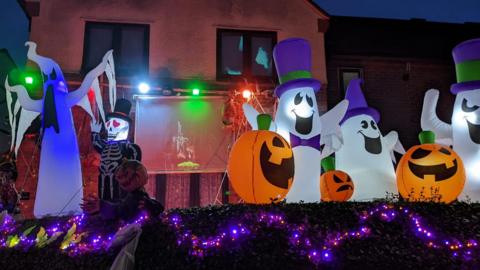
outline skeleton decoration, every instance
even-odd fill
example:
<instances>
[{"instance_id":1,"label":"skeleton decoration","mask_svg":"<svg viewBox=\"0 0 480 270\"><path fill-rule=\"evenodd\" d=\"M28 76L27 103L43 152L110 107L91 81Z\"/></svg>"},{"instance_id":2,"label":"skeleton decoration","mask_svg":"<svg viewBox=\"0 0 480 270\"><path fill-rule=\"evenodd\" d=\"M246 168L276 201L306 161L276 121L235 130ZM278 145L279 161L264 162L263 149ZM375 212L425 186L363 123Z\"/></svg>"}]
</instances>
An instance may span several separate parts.
<instances>
[{"instance_id":1,"label":"skeleton decoration","mask_svg":"<svg viewBox=\"0 0 480 270\"><path fill-rule=\"evenodd\" d=\"M322 156L326 156L330 154L341 145L341 136L339 122L343 117L348 105L348 101L343 101L320 117L315 94L321 87L321 83L317 80L312 78L311 69L311 50L308 41L296 37L279 42L274 48L274 59L281 84L275 90L275 94L279 99L278 107L275 117L275 123L271 124L270 129L278 133L290 143L293 150L295 168L294 173L293 184L286 197L287 202L313 202L320 201L320 161ZM258 112L247 103L243 107L245 116L253 129L257 129L256 119ZM321 145L325 145L321 154Z\"/></svg>"},{"instance_id":2,"label":"skeleton decoration","mask_svg":"<svg viewBox=\"0 0 480 270\"><path fill-rule=\"evenodd\" d=\"M378 198L385 198L387 192L394 194L398 193L397 188L395 171L392 160L396 161L393 152L405 153L403 147L399 141L397 132L392 131L385 136L383 136L377 124L380 119L380 114L376 109L369 107L364 97L360 86L362 81L359 79L355 79L350 82L346 92L346 98L349 102L349 107L341 124L341 128L343 136L343 146L335 153L336 167L350 175L355 182L355 187L352 200L370 200Z\"/></svg>"},{"instance_id":3,"label":"skeleton decoration","mask_svg":"<svg viewBox=\"0 0 480 270\"><path fill-rule=\"evenodd\" d=\"M41 114L42 118L42 135L39 175L34 207L34 216L39 217L50 215L63 215L81 212L80 205L83 196L82 177L76 134L72 117L71 107L78 105L87 108L87 112L92 115L88 100L86 96L93 82L106 70L112 51L107 52L103 58L101 63L87 74L80 87L76 90L69 92L62 71L57 63L51 59L36 54L36 44L28 41L25 45L29 47L27 57L39 66L44 78L43 87L43 98L39 100L34 100L30 98L25 88L21 85L9 86L7 77L5 84L7 90L18 94L18 98L12 114L16 116L21 106L22 112L18 121L18 127L11 130L16 130L16 139L12 141L12 148L16 143L15 152L17 151L24 133L35 117ZM12 124L17 122L17 118L13 117Z\"/></svg>"},{"instance_id":4,"label":"skeleton decoration","mask_svg":"<svg viewBox=\"0 0 480 270\"><path fill-rule=\"evenodd\" d=\"M101 160L99 170L98 188L99 198L103 200L114 202L118 201L127 195L120 187L115 178L115 173L117 169L121 164L124 159L141 160L141 150L138 145L128 141L129 128L131 123L129 116L131 105L130 101L123 99L118 99L114 105L114 111L106 116L107 120L106 124L107 136L107 140L102 139L100 135L101 124L92 124L92 141L95 149L101 156Z\"/></svg>"},{"instance_id":5,"label":"skeleton decoration","mask_svg":"<svg viewBox=\"0 0 480 270\"><path fill-rule=\"evenodd\" d=\"M463 191L458 199L463 201L470 200L476 202L480 201L480 108L480 39L473 39L461 43L452 50L452 54L454 59L457 78L457 83L452 85L450 91L456 96L451 121L451 125L440 120L437 116L436 111L437 103L439 96L439 91L434 89L428 90L425 94L421 119L421 126L423 130L429 130L434 131L437 136L436 142L440 144L453 145L453 149L460 156L463 161L467 175L467 179Z\"/></svg>"}]
</instances>

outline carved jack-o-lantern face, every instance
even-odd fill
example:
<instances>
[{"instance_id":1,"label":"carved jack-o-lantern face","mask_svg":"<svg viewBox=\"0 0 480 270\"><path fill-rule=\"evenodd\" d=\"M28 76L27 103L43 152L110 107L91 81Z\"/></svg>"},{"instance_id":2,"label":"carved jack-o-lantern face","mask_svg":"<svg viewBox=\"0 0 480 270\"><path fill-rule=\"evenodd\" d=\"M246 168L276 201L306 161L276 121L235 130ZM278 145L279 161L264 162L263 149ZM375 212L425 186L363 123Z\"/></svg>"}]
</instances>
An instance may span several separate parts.
<instances>
[{"instance_id":1,"label":"carved jack-o-lantern face","mask_svg":"<svg viewBox=\"0 0 480 270\"><path fill-rule=\"evenodd\" d=\"M228 174L233 187L237 194L248 203L268 203L282 200L286 195L293 181L294 166L292 149L284 138L273 132L262 130L257 131L249 131L243 134L236 142L231 151L228 166Z\"/></svg>"},{"instance_id":2,"label":"carved jack-o-lantern face","mask_svg":"<svg viewBox=\"0 0 480 270\"><path fill-rule=\"evenodd\" d=\"M403 198L414 200L425 199L437 200L448 203L454 201L461 192L465 182L465 171L462 160L453 150L448 147L432 143L415 146L408 150L406 154L401 159L397 168L397 185L400 193Z\"/></svg>"},{"instance_id":3,"label":"carved jack-o-lantern face","mask_svg":"<svg viewBox=\"0 0 480 270\"><path fill-rule=\"evenodd\" d=\"M321 175L320 179L320 183L321 201L346 201L352 197L354 190L354 185L352 181L350 176L346 173L339 170L335 170L334 166L335 162L333 158L329 157L322 160L322 167L326 172Z\"/></svg>"}]
</instances>

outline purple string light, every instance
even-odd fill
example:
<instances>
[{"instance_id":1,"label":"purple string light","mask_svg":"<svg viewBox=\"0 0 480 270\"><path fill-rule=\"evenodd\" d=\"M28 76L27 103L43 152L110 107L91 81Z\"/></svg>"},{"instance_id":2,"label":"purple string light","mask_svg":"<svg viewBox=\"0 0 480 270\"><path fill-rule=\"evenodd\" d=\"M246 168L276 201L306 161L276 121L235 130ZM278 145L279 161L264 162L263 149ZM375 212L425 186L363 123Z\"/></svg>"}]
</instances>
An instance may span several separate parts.
<instances>
[{"instance_id":1,"label":"purple string light","mask_svg":"<svg viewBox=\"0 0 480 270\"><path fill-rule=\"evenodd\" d=\"M429 248L449 250L454 257L462 257L467 260L478 255L478 242L473 239L460 241L452 237L442 237L424 224L421 217L402 206L397 206L382 204L363 212L359 216L359 227L355 230L323 233L308 223L293 224L287 221L283 213L277 212L273 213L265 212L251 213L239 218L234 218L223 227L218 230L217 234L208 236L197 235L187 228L180 215L175 213L170 213L163 216L163 220L175 233L178 245L186 248L191 255L200 258L214 254L220 249L238 247L243 241L254 238L257 232L265 228L273 228L285 232L288 237L288 243L298 255L307 257L313 264L328 263L334 259L334 251L347 240L361 239L371 236L371 229L366 223L374 218L387 222L397 221L402 218L407 220L410 225L413 234ZM72 256L108 250L113 240L113 233L93 233L84 227L87 218L83 215L79 215L62 222L57 222L45 229L45 234L48 240L58 234L58 239L62 240L75 223L76 228L71 240L61 250ZM9 243L14 248L25 250L35 247L39 241L37 233L38 229L26 236L18 232L19 226L10 216L6 216L0 226L0 248L10 248ZM146 213L142 213L134 222L120 226L117 231L133 223L142 225L150 219ZM16 235L18 239L18 243L11 238Z\"/></svg>"}]
</instances>

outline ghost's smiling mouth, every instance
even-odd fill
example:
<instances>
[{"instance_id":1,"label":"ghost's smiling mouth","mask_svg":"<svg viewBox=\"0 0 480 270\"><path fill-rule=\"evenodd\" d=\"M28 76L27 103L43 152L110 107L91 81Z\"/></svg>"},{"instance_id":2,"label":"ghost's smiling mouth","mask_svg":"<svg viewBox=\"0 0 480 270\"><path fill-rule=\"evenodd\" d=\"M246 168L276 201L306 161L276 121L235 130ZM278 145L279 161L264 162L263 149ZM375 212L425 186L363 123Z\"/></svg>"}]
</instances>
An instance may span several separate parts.
<instances>
[{"instance_id":1,"label":"ghost's smiling mouth","mask_svg":"<svg viewBox=\"0 0 480 270\"><path fill-rule=\"evenodd\" d=\"M474 124L466 120L468 127L470 138L474 143L479 144L480 144L480 125Z\"/></svg>"},{"instance_id":2,"label":"ghost's smiling mouth","mask_svg":"<svg viewBox=\"0 0 480 270\"><path fill-rule=\"evenodd\" d=\"M295 130L299 133L303 135L307 135L307 134L311 133L313 125L313 113L308 117L303 117L299 116L293 109L293 113L294 113L296 118L295 121Z\"/></svg>"},{"instance_id":3,"label":"ghost's smiling mouth","mask_svg":"<svg viewBox=\"0 0 480 270\"><path fill-rule=\"evenodd\" d=\"M365 150L370 153L373 154L380 154L382 151L382 146L380 138L380 134L378 137L374 138L369 137L365 135L364 135L362 131L358 131L364 138Z\"/></svg>"}]
</instances>

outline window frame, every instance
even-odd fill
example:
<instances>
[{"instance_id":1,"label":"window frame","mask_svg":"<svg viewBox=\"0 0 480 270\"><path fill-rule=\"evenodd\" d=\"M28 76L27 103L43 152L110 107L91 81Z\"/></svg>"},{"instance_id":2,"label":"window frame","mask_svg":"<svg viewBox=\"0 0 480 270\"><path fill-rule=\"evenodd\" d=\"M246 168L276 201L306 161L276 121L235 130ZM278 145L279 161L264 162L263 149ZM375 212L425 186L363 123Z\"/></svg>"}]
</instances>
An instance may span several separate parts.
<instances>
[{"instance_id":1,"label":"window frame","mask_svg":"<svg viewBox=\"0 0 480 270\"><path fill-rule=\"evenodd\" d=\"M348 85L344 85L344 79L343 74L346 72L354 73L358 73L359 77L359 78L363 80L364 76L363 68L361 67L339 67L338 70L338 76L339 88L344 97L346 93L346 87L347 89Z\"/></svg>"},{"instance_id":2,"label":"window frame","mask_svg":"<svg viewBox=\"0 0 480 270\"><path fill-rule=\"evenodd\" d=\"M273 60L273 49L277 42L277 31L259 31L235 29L217 28L217 36L216 59L216 77L217 81L225 81L243 79L243 78L255 80L262 82L277 83L277 77L275 64ZM243 69L241 75L235 75L223 74L222 65L222 33L235 33L244 35L243 45L244 43L243 64ZM272 76L254 76L252 73L252 63L251 65L252 58L251 43L252 37L264 37L271 38L272 42Z\"/></svg>"},{"instance_id":3,"label":"window frame","mask_svg":"<svg viewBox=\"0 0 480 270\"><path fill-rule=\"evenodd\" d=\"M112 48L114 51L114 60L119 59L118 53L121 52L121 46L122 28L130 26L141 27L145 29L144 35L144 39L143 58L144 66L140 67L138 71L134 72L126 72L123 70L117 70L117 66L115 72L119 77L126 76L130 76L140 74L148 74L149 70L149 53L150 31L150 24L124 23L101 22L95 21L86 21L85 24L84 36L83 53L81 71L82 75L88 73L91 68L87 67L87 60L90 47L90 30L96 26L109 27L112 32Z\"/></svg>"}]
</instances>

